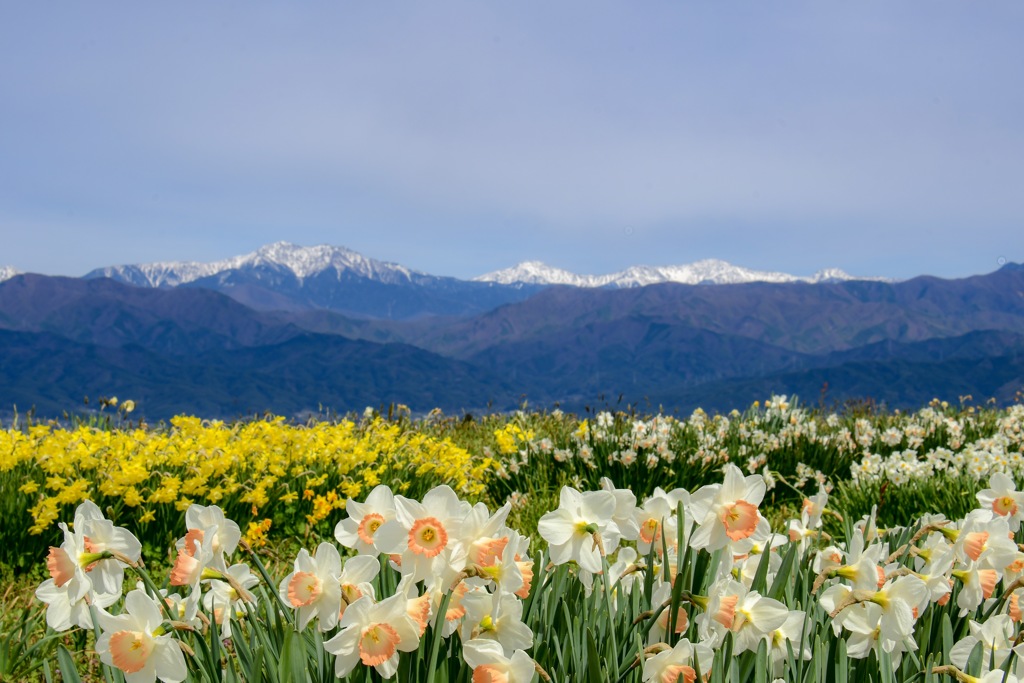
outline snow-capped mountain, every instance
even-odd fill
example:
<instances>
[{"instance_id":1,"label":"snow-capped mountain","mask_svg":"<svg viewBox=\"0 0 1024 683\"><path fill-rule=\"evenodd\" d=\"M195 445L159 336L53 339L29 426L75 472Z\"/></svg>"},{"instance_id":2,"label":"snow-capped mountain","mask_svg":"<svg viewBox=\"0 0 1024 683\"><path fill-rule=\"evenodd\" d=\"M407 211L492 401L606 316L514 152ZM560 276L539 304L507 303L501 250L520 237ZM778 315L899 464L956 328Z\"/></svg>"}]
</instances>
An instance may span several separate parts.
<instances>
[{"instance_id":1,"label":"snow-capped mountain","mask_svg":"<svg viewBox=\"0 0 1024 683\"><path fill-rule=\"evenodd\" d=\"M214 262L164 262L106 267L89 272L84 278L107 278L140 287L169 289L179 287L195 287L216 290L256 310L281 310L292 311L325 309L361 317L400 319L434 315L471 315L526 298L540 287L521 285L511 287L430 275L396 264L371 259L347 248L324 245L304 248L284 241L262 247L253 253Z\"/></svg>"},{"instance_id":2,"label":"snow-capped mountain","mask_svg":"<svg viewBox=\"0 0 1024 683\"><path fill-rule=\"evenodd\" d=\"M431 275L398 264L375 260L343 247L324 245L302 247L284 241L264 246L252 253L213 262L162 262L104 267L88 273L85 278L108 278L139 287L156 288L196 287L216 290L258 310L307 310L326 309L360 317L400 319L437 315L465 316L488 311L502 305L522 301L548 286L561 285L583 288L632 288L661 283L703 284L834 282L856 279L838 269L824 270L809 277L747 269L719 260L704 260L686 265L661 267L637 266L609 275L580 275L533 261L468 280Z\"/></svg>"},{"instance_id":3,"label":"snow-capped mountain","mask_svg":"<svg viewBox=\"0 0 1024 683\"><path fill-rule=\"evenodd\" d=\"M636 287L669 282L685 284L734 284L754 282L785 283L803 282L814 283L880 278L856 278L839 269L824 269L807 278L780 272L760 271L740 267L718 259L707 259L684 265L659 267L635 266L619 272L605 275L580 275L536 261L523 262L513 267L479 276L473 280L504 284L565 285L594 288L605 287L617 288Z\"/></svg>"},{"instance_id":4,"label":"snow-capped mountain","mask_svg":"<svg viewBox=\"0 0 1024 683\"><path fill-rule=\"evenodd\" d=\"M328 272L338 275L349 273L387 284L402 284L431 278L431 276L398 265L369 258L347 248L324 245L302 247L286 242L278 242L263 247L252 253L214 262L164 262L106 267L90 271L85 278L107 277L139 286L162 288L179 286L230 271L247 270L262 268L289 273L300 281Z\"/></svg>"},{"instance_id":5,"label":"snow-capped mountain","mask_svg":"<svg viewBox=\"0 0 1024 683\"><path fill-rule=\"evenodd\" d=\"M9 266L0 266L0 282L7 280L17 275L21 272L14 268Z\"/></svg>"}]
</instances>

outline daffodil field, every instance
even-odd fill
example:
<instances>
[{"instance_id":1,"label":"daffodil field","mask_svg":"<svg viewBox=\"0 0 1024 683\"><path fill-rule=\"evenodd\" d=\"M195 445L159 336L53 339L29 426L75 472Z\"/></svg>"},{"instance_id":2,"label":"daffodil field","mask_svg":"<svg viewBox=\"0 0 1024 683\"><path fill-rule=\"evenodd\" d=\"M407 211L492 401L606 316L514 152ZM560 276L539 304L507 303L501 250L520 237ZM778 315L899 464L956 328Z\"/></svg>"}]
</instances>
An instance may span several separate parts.
<instances>
[{"instance_id":1,"label":"daffodil field","mask_svg":"<svg viewBox=\"0 0 1024 683\"><path fill-rule=\"evenodd\" d=\"M8 584L0 620L0 680L93 681L403 681L448 682L608 681L672 683L700 681L1024 681L1024 531L1024 404L1001 408L937 402L910 414L854 406L833 414L774 397L741 413L685 416L520 411L512 415L411 418L406 411L295 424L277 418L225 424L181 416L168 424L13 424L0 432L0 572Z\"/></svg>"}]
</instances>

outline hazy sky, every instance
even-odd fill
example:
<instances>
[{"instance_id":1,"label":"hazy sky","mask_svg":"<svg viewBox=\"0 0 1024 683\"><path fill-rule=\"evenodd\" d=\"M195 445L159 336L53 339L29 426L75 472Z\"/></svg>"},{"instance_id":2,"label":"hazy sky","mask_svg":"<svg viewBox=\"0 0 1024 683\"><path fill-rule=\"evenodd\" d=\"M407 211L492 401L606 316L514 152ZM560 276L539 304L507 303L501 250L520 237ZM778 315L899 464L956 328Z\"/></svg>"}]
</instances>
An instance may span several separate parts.
<instances>
[{"instance_id":1,"label":"hazy sky","mask_svg":"<svg viewBox=\"0 0 1024 683\"><path fill-rule=\"evenodd\" d=\"M214 260L245 253L271 241L340 245L431 273L468 277L533 258L582 273L606 273L637 264L666 265L718 257L744 266L803 274L834 266L856 274L904 277L925 273L959 276L996 270L1001 259L1024 262L1024 5L1018 0L833 2L693 1L338 2L247 2L4 3L0 11L0 264L34 272L80 275L97 266L164 260Z\"/></svg>"}]
</instances>

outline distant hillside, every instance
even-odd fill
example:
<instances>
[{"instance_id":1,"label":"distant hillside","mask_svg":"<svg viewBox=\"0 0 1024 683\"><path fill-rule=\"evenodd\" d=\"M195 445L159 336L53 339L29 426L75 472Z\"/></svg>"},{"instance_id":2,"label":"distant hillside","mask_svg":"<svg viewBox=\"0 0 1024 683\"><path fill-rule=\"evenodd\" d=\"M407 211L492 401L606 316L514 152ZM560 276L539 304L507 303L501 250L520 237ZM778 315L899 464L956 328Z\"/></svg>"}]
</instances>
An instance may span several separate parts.
<instances>
[{"instance_id":1,"label":"distant hillside","mask_svg":"<svg viewBox=\"0 0 1024 683\"><path fill-rule=\"evenodd\" d=\"M663 406L685 413L701 407L708 411L725 412L735 408L742 409L753 402L777 393L799 396L803 403L833 409L849 401L869 401L888 408L917 409L935 398L955 403L960 397L969 395L979 403L994 398L1001 406L1019 400L1019 392L1024 392L1024 350L1009 355L971 359L956 358L940 362L917 362L895 359L874 362L856 361L830 367L710 383L697 386L681 386L649 392L643 396L630 396L638 405Z\"/></svg>"},{"instance_id":2,"label":"distant hillside","mask_svg":"<svg viewBox=\"0 0 1024 683\"><path fill-rule=\"evenodd\" d=\"M138 287L109 280L16 275L0 284L0 414L15 404L52 416L79 406L83 396L115 395L136 400L141 413L155 420L183 411L223 418L268 410L294 416L327 407L344 412L396 401L424 412L436 407L449 411L512 408L524 398L536 406L558 404L573 411L612 398L675 409L732 409L772 393L799 394L814 401L827 382L827 399L869 398L908 407L936 396L951 401L964 394L1009 401L1024 384L1024 269L1012 264L992 274L957 280L921 278L899 283L853 281L811 284L659 285L628 289L546 288L530 298L470 317L426 315L404 320L357 319L325 309L257 311L224 294L187 283L173 288ZM404 304L415 311L415 298Z\"/></svg>"},{"instance_id":3,"label":"distant hillside","mask_svg":"<svg viewBox=\"0 0 1024 683\"><path fill-rule=\"evenodd\" d=\"M17 276L0 284L0 329L34 332L49 332L74 341L105 346L139 345L149 349L174 353L191 353L200 350L278 343L302 333L301 329L277 317L258 313L219 293L200 289L161 290L131 287L107 279L87 280L26 274Z\"/></svg>"},{"instance_id":4,"label":"distant hillside","mask_svg":"<svg viewBox=\"0 0 1024 683\"><path fill-rule=\"evenodd\" d=\"M608 324L613 337L602 337L601 345L615 342L613 322L642 319L653 325L700 329L722 335L742 337L799 353L825 354L884 341L919 341L931 338L957 336L976 330L1002 330L1024 333L1024 270L1006 267L994 273L955 281L924 277L898 283L862 282L807 284L776 284L754 283L711 287L665 284L632 289L609 290L560 287L547 289L526 301L505 306L473 318L455 322L435 330L418 343L425 347L455 357L470 357L501 345L540 342L564 330L585 330ZM586 342L599 343L597 337Z\"/></svg>"},{"instance_id":5,"label":"distant hillside","mask_svg":"<svg viewBox=\"0 0 1024 683\"><path fill-rule=\"evenodd\" d=\"M344 413L400 402L421 413L439 407L449 412L476 411L492 406L496 411L514 408L518 397L506 382L468 364L449 360L406 345L382 345L333 337L302 335L281 344L237 350L217 350L191 357L161 354L133 345L109 347L74 342L52 334L0 331L0 374L2 414L17 406L22 413L34 407L39 416L54 416L83 410L83 397L116 396L135 400L139 413L154 421L183 413L228 419L266 412L294 416L325 409Z\"/></svg>"}]
</instances>

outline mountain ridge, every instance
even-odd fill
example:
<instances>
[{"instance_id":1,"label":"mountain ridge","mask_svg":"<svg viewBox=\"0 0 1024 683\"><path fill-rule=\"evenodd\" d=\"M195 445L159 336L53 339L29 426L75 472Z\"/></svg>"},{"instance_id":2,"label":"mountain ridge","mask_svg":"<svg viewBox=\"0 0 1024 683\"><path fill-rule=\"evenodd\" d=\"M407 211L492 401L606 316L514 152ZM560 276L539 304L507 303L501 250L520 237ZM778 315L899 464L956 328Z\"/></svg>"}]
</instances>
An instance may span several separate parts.
<instances>
[{"instance_id":1,"label":"mountain ridge","mask_svg":"<svg viewBox=\"0 0 1024 683\"><path fill-rule=\"evenodd\" d=\"M188 262L165 262L100 268L85 274L84 279L111 279L138 287L165 289L178 288L203 288L220 292L248 306L262 310L296 311L323 309L363 318L407 319L425 316L471 315L528 297L540 288L533 286L505 286L426 274L399 265L368 258L346 248L323 245L307 248L279 241L246 255L210 263Z\"/></svg>"},{"instance_id":2,"label":"mountain ridge","mask_svg":"<svg viewBox=\"0 0 1024 683\"><path fill-rule=\"evenodd\" d=\"M526 261L507 269L495 271L473 278L475 281L492 282L509 285L514 284L566 285L589 288L613 287L618 288L639 287L670 282L682 284L733 284L755 282L788 283L804 282L809 283L832 282L852 280L892 281L886 278L852 276L838 268L828 268L817 271L813 276L805 277L770 271L759 271L738 266L719 259L705 259L686 264L670 266L633 266L621 271L604 275L581 275L562 269L549 266L539 261Z\"/></svg>"},{"instance_id":3,"label":"mountain ridge","mask_svg":"<svg viewBox=\"0 0 1024 683\"><path fill-rule=\"evenodd\" d=\"M346 270L384 282L392 283L434 277L397 264L369 258L344 247L321 244L311 247L303 247L287 242L281 241L263 246L251 253L211 262L183 261L119 265L97 268L86 274L85 278L107 277L129 282L138 286L161 287L174 287L245 267L268 267L288 270L299 280L331 269L339 274Z\"/></svg>"},{"instance_id":4,"label":"mountain ridge","mask_svg":"<svg viewBox=\"0 0 1024 683\"><path fill-rule=\"evenodd\" d=\"M637 287L666 282L689 284L732 284L750 282L830 282L852 280L892 281L886 278L853 276L837 268L825 268L808 277L773 271L761 271L738 266L720 259L705 259L680 265L660 266L637 265L607 275L581 275L536 261L524 261L512 267L488 273L465 280L428 274L396 263L376 260L345 247L323 244L305 247L282 241L262 246L254 252L212 262L178 261L115 265L96 268L86 274L85 278L108 277L139 286L158 287L174 287L213 277L225 272L262 267L290 272L299 281L331 270L339 277L346 272L389 284L428 284L435 280L451 280L508 285L566 285L578 287Z\"/></svg>"}]
</instances>

